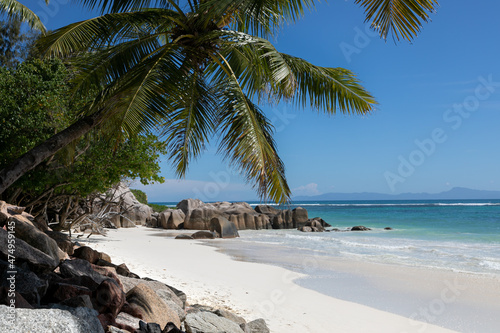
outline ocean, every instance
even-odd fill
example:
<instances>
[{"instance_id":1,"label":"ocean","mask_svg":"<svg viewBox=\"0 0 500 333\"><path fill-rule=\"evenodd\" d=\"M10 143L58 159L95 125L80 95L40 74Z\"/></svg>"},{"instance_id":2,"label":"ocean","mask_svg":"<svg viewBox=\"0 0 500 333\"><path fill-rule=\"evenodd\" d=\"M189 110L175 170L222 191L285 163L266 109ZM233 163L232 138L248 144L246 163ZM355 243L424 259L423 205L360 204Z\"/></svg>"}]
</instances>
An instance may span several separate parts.
<instances>
[{"instance_id":1,"label":"ocean","mask_svg":"<svg viewBox=\"0 0 500 333\"><path fill-rule=\"evenodd\" d=\"M444 200L438 201L334 201L298 202L289 208L302 207L308 210L309 217L321 217L335 228L342 230L359 225L370 227L372 231L346 232L304 233L294 230L262 231L245 234L245 241L259 241L294 248L314 251L319 255L333 256L342 258L392 264L437 268L481 274L500 274L500 200ZM387 226L393 230L384 230Z\"/></svg>"},{"instance_id":2,"label":"ocean","mask_svg":"<svg viewBox=\"0 0 500 333\"><path fill-rule=\"evenodd\" d=\"M295 230L241 230L240 238L203 242L239 260L276 265L304 274L304 278L294 281L299 285L333 297L358 303L463 332L498 332L500 321L498 317L500 291L500 200L448 200L428 201L310 201L297 202L285 208L303 207L307 209L309 218L320 217L340 231L314 233ZM444 315L434 316L432 320L420 317L419 310L434 302L436 297L457 274L472 284L467 287L472 299L490 299L487 307L470 300L463 294L461 299L453 304L447 304ZM417 274L424 272L420 279L422 284L407 284L413 271ZM373 229L369 231L342 231L359 224ZM480 287L486 280L493 281L492 288ZM435 273L438 277L430 282L425 279ZM478 292L485 292L484 297L476 293L476 286ZM253 207L260 203L250 202ZM366 263L374 267L367 269ZM393 230L384 230L387 226Z\"/></svg>"},{"instance_id":3,"label":"ocean","mask_svg":"<svg viewBox=\"0 0 500 333\"><path fill-rule=\"evenodd\" d=\"M282 248L289 248L295 250L313 251L316 255L373 262L442 269L479 274L500 274L500 200L448 200L408 201L309 201L295 202L286 208L291 209L301 207L307 209L309 218L320 217L337 229L344 230L353 226L361 225L371 228L372 231L344 232L305 233L295 230L275 230L243 231L243 236L238 240L244 243L257 243L263 245L278 245ZM257 206L258 202L249 202L253 206ZM174 206L176 203L160 203ZM393 230L384 230L387 226Z\"/></svg>"}]
</instances>

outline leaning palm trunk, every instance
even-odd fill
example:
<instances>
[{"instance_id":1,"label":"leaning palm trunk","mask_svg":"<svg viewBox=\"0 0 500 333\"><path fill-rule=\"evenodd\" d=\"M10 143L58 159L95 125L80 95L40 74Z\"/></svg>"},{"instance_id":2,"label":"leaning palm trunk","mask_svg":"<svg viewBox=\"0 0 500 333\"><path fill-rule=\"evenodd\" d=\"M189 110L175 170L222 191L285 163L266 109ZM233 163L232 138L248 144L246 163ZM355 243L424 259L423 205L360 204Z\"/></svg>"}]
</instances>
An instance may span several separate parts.
<instances>
[{"instance_id":1,"label":"leaning palm trunk","mask_svg":"<svg viewBox=\"0 0 500 333\"><path fill-rule=\"evenodd\" d=\"M49 139L29 151L17 159L0 171L0 195L18 179L26 173L34 168L46 159L53 155L73 141L81 137L100 124L104 117L104 112L100 111L79 120L69 127L53 136Z\"/></svg>"}]
</instances>

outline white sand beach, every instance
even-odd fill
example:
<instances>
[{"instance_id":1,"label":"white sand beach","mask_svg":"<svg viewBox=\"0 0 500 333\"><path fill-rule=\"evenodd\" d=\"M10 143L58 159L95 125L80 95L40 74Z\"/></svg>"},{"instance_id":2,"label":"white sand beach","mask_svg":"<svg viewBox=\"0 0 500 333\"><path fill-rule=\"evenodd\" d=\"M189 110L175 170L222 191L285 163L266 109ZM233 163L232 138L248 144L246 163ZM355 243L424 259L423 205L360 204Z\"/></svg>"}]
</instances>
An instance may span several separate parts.
<instances>
[{"instance_id":1,"label":"white sand beach","mask_svg":"<svg viewBox=\"0 0 500 333\"><path fill-rule=\"evenodd\" d=\"M454 331L379 310L363 305L341 300L299 286L293 281L303 275L276 266L235 260L211 247L205 246L194 240L177 240L165 236L164 230L139 227L138 228L109 230L107 237L93 235L88 239L79 237L78 241L110 255L114 263L119 264L125 262L130 270L141 276L156 279L184 291L188 296L189 304L201 304L230 309L249 320L264 318L272 333L313 332L317 333L326 332L364 332L397 333L412 332L441 333Z\"/></svg>"}]
</instances>

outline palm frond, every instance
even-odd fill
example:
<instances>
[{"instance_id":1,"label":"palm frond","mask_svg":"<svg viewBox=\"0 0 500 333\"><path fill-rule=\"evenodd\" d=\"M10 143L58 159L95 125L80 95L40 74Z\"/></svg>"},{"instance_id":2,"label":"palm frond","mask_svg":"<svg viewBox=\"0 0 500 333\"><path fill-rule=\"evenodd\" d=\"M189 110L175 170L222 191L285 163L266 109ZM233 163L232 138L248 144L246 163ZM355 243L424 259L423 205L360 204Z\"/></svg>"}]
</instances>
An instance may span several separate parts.
<instances>
[{"instance_id":1,"label":"palm frond","mask_svg":"<svg viewBox=\"0 0 500 333\"><path fill-rule=\"evenodd\" d=\"M142 61L106 87L102 91L93 103L91 110L103 110L108 115L106 120L121 127L129 137L144 131L154 131L158 124L163 122L169 117L169 113L173 110L173 105L175 98L180 92L178 83L184 75L179 68L184 56L178 49L170 45L166 45L152 56Z\"/></svg>"},{"instance_id":2,"label":"palm frond","mask_svg":"<svg viewBox=\"0 0 500 333\"><path fill-rule=\"evenodd\" d=\"M373 111L376 102L373 96L362 87L360 82L352 72L346 69L340 68L333 68L316 66L302 59L281 53L283 60L283 66L286 66L293 74L297 83L296 94L290 99L302 108L312 107L319 111L324 110L329 113L333 113L340 112L346 114L365 114Z\"/></svg>"},{"instance_id":3,"label":"palm frond","mask_svg":"<svg viewBox=\"0 0 500 333\"><path fill-rule=\"evenodd\" d=\"M214 130L215 122L215 116L217 112L218 100L218 94L213 88L209 86L200 73L195 72L191 75L185 77L185 87L182 89L183 93L177 96L172 106L176 110L172 112L168 120L163 126L163 133L166 137L166 142L170 153L169 157L176 169L177 175L181 177L185 176L190 161L195 158L203 151L205 144Z\"/></svg>"},{"instance_id":4,"label":"palm frond","mask_svg":"<svg viewBox=\"0 0 500 333\"><path fill-rule=\"evenodd\" d=\"M179 1L165 0L76 0L81 3L86 7L93 10L95 9L99 9L101 13L116 13L121 12L134 11L146 8L162 8L171 9L173 4Z\"/></svg>"},{"instance_id":5,"label":"palm frond","mask_svg":"<svg viewBox=\"0 0 500 333\"><path fill-rule=\"evenodd\" d=\"M222 138L219 148L219 152L234 165L240 167L241 172L246 175L247 181L255 185L258 195L262 198L269 198L279 203L285 203L289 201L291 192L286 180L284 165L278 155L275 143L272 137L273 128L270 122L261 111L244 93L234 74L225 60L224 64L228 73L227 80L219 83L224 89L224 102L220 111L218 127Z\"/></svg>"},{"instance_id":6,"label":"palm frond","mask_svg":"<svg viewBox=\"0 0 500 333\"><path fill-rule=\"evenodd\" d=\"M286 23L294 22L302 16L305 10L312 10L315 6L315 0L242 0L238 1L230 0L210 0L203 1L199 7L199 11L218 21L219 28L228 26L232 29L252 34L263 36L269 36L279 29Z\"/></svg>"},{"instance_id":7,"label":"palm frond","mask_svg":"<svg viewBox=\"0 0 500 333\"><path fill-rule=\"evenodd\" d=\"M439 5L436 0L355 0L355 3L365 9L366 18L365 22L370 22L371 27L380 33L381 38L386 39L389 34L392 34L396 40L404 39L410 41L416 37L422 28L422 24L428 22L430 13L434 13Z\"/></svg>"},{"instance_id":8,"label":"palm frond","mask_svg":"<svg viewBox=\"0 0 500 333\"><path fill-rule=\"evenodd\" d=\"M142 11L110 14L74 23L59 29L38 42L38 46L41 52L50 55L63 56L74 55L83 52L93 52L102 48L135 39L153 35L160 36L170 29L177 13L164 9L152 9Z\"/></svg>"},{"instance_id":9,"label":"palm frond","mask_svg":"<svg viewBox=\"0 0 500 333\"><path fill-rule=\"evenodd\" d=\"M86 53L69 61L69 62L77 74L75 76L73 80L73 93L80 93L84 94L89 91L103 87L113 82L123 76L144 59L162 51L166 46L161 47L155 35L141 39L137 39L122 43L91 53Z\"/></svg>"},{"instance_id":10,"label":"palm frond","mask_svg":"<svg viewBox=\"0 0 500 333\"><path fill-rule=\"evenodd\" d=\"M371 111L376 103L372 95L363 88L353 73L343 68L333 68L316 66L302 59L278 52L274 46L266 39L240 33L232 32L231 38L221 51L228 60L242 86L250 96L258 96L261 100L265 95L269 101L289 100L304 108L312 107L318 110L323 110L329 113L353 113L364 114Z\"/></svg>"},{"instance_id":11,"label":"palm frond","mask_svg":"<svg viewBox=\"0 0 500 333\"><path fill-rule=\"evenodd\" d=\"M27 7L22 4L16 0L0 0L0 13L6 13L10 17L17 19L24 22L27 22L31 28L36 29L43 33L47 32L45 27L38 16L32 11ZM48 0L45 1L48 3Z\"/></svg>"}]
</instances>

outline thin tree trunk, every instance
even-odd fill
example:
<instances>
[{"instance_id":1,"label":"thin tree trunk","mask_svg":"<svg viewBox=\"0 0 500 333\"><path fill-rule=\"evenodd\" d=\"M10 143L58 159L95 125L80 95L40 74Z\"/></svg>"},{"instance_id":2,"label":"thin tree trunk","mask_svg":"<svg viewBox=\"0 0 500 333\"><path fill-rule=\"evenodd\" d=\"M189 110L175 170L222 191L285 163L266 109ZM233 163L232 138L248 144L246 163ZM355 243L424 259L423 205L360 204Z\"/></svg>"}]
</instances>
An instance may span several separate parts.
<instances>
[{"instance_id":1,"label":"thin tree trunk","mask_svg":"<svg viewBox=\"0 0 500 333\"><path fill-rule=\"evenodd\" d=\"M104 111L99 111L95 113L79 120L64 130L56 134L41 144L32 149L23 155L0 171L0 195L18 179L26 173L34 168L43 161L73 141L81 137L99 124L104 118Z\"/></svg>"}]
</instances>

